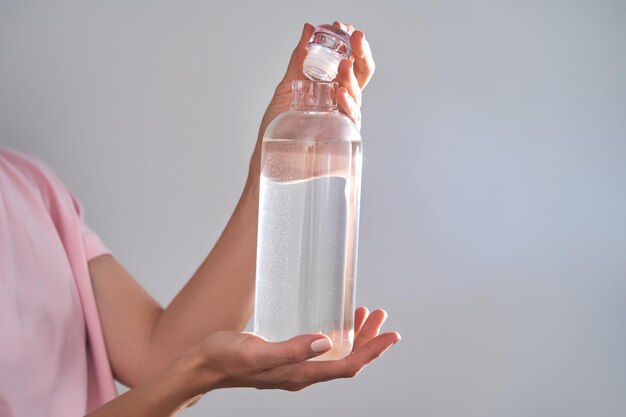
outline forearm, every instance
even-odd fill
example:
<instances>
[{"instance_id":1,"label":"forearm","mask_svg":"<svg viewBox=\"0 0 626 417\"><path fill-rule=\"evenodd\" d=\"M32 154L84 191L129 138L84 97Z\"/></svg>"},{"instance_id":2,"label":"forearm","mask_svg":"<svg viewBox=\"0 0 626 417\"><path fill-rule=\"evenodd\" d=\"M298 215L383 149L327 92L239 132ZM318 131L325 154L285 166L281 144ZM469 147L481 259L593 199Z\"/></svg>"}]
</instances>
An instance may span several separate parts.
<instances>
[{"instance_id":1,"label":"forearm","mask_svg":"<svg viewBox=\"0 0 626 417\"><path fill-rule=\"evenodd\" d=\"M252 312L255 278L258 192L258 175L252 175L248 181L235 210L215 246L188 282L169 305L159 314L152 331L150 343L165 362L203 340L208 335L218 330L243 330Z\"/></svg>"},{"instance_id":2,"label":"forearm","mask_svg":"<svg viewBox=\"0 0 626 417\"><path fill-rule=\"evenodd\" d=\"M165 310L140 287L128 272L112 256L104 255L90 260L89 269L109 355L116 378L131 388L143 383L166 366L175 358L217 330L242 330L251 314L253 305L258 195L258 174L251 175L233 214L216 245L192 277ZM258 172L258 168L253 168L258 159L253 158L251 162L251 172Z\"/></svg>"},{"instance_id":3,"label":"forearm","mask_svg":"<svg viewBox=\"0 0 626 417\"><path fill-rule=\"evenodd\" d=\"M166 417L175 416L181 410L191 403L203 392L199 382L195 380L195 366L191 358L181 358L148 380L109 402L91 413L86 417Z\"/></svg>"}]
</instances>

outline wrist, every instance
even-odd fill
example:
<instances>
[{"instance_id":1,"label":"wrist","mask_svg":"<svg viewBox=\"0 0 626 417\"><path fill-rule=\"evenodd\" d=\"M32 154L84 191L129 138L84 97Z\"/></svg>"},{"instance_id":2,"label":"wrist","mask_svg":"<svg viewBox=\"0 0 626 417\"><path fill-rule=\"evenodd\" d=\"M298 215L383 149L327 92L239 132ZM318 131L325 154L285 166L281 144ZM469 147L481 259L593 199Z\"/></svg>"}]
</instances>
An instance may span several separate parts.
<instances>
[{"instance_id":1,"label":"wrist","mask_svg":"<svg viewBox=\"0 0 626 417\"><path fill-rule=\"evenodd\" d=\"M260 132L253 152L250 159L249 163L248 176L246 181L245 188L244 192L246 192L253 196L258 197L259 184L260 180L261 160L262 138L262 133Z\"/></svg>"},{"instance_id":2,"label":"wrist","mask_svg":"<svg viewBox=\"0 0 626 417\"><path fill-rule=\"evenodd\" d=\"M251 164L251 168L248 174L248 178L247 178L243 193L243 197L249 199L257 205L258 205L260 179L259 164Z\"/></svg>"},{"instance_id":3,"label":"wrist","mask_svg":"<svg viewBox=\"0 0 626 417\"><path fill-rule=\"evenodd\" d=\"M208 366L206 358L201 349L195 347L182 355L176 362L176 372L180 375L180 379L185 381L187 388L185 394L191 398L200 395L217 388L222 379L219 374Z\"/></svg>"}]
</instances>

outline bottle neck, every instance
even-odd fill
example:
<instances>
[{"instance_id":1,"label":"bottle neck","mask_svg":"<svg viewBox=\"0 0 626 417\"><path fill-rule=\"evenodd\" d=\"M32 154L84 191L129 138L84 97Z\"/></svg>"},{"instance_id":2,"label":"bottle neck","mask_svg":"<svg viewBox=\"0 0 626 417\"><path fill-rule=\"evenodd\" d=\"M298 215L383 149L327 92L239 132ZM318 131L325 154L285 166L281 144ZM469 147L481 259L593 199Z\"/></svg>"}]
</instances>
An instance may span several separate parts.
<instances>
[{"instance_id":1,"label":"bottle neck","mask_svg":"<svg viewBox=\"0 0 626 417\"><path fill-rule=\"evenodd\" d=\"M331 112L337 110L336 94L336 90L338 86L337 82L332 82L308 80L294 80L292 83L292 94L291 109L298 111L321 112Z\"/></svg>"}]
</instances>

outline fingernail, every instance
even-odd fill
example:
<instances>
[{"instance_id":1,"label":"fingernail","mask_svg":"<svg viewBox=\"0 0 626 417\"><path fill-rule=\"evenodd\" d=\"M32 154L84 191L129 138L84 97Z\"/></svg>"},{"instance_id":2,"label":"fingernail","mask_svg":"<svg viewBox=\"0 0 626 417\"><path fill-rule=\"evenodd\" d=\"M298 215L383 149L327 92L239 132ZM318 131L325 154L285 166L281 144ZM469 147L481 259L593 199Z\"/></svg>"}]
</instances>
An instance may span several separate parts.
<instances>
[{"instance_id":1,"label":"fingernail","mask_svg":"<svg viewBox=\"0 0 626 417\"><path fill-rule=\"evenodd\" d=\"M329 350L332 346L330 339L322 338L316 340L311 343L311 350L316 353L323 352Z\"/></svg>"}]
</instances>

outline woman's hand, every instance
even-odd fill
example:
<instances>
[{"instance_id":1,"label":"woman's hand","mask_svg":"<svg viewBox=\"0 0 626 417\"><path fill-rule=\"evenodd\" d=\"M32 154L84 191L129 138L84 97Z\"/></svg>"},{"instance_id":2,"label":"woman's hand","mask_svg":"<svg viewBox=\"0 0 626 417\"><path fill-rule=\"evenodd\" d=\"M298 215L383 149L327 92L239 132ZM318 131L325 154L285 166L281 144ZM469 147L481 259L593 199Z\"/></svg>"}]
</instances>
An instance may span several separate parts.
<instances>
[{"instance_id":1,"label":"woman's hand","mask_svg":"<svg viewBox=\"0 0 626 417\"><path fill-rule=\"evenodd\" d=\"M252 334L223 331L212 334L199 346L188 353L194 357L194 373L197 377L198 388L202 393L216 388L235 387L254 387L260 389L272 388L296 391L318 382L341 378L353 377L367 365L400 339L399 333L393 332L378 334L388 315L382 310L376 310L370 314L364 306L355 311L355 339L352 353L343 359L327 361L306 361L309 359L322 354L331 348L330 339L323 335L317 334L300 335L284 342L272 343Z\"/></svg>"},{"instance_id":2,"label":"woman's hand","mask_svg":"<svg viewBox=\"0 0 626 417\"><path fill-rule=\"evenodd\" d=\"M352 35L350 39L352 50L352 57L342 60L338 69L338 74L335 80L339 85L337 93L337 101L338 109L352 120L359 129L361 125L361 114L360 110L362 97L362 91L368 83L374 72L375 66L370 47L362 31L358 30L351 26L335 21L333 25L346 31ZM303 65L307 52L307 44L315 27L307 23L304 27L299 41L292 54L286 73L276 89L273 97L265 113L260 126L256 148L251 159L250 172L251 179L258 178L259 172L261 141L265 130L269 124L277 115L288 110L290 106L292 80L306 79L303 73Z\"/></svg>"},{"instance_id":3,"label":"woman's hand","mask_svg":"<svg viewBox=\"0 0 626 417\"><path fill-rule=\"evenodd\" d=\"M400 339L399 334L394 332L378 334L387 316L383 310L377 310L369 314L367 308L361 307L355 311L355 340L352 353L343 359L330 361L307 361L307 359L320 355L331 348L330 341L326 336L318 334L301 335L284 342L272 343L252 334L223 331L213 333L200 344L188 351L152 378L107 403L88 417L170 417L178 414L180 410L196 402L203 393L215 389L229 387L253 387L261 389L273 388L296 391L318 382L354 376L367 365Z\"/></svg>"}]
</instances>

